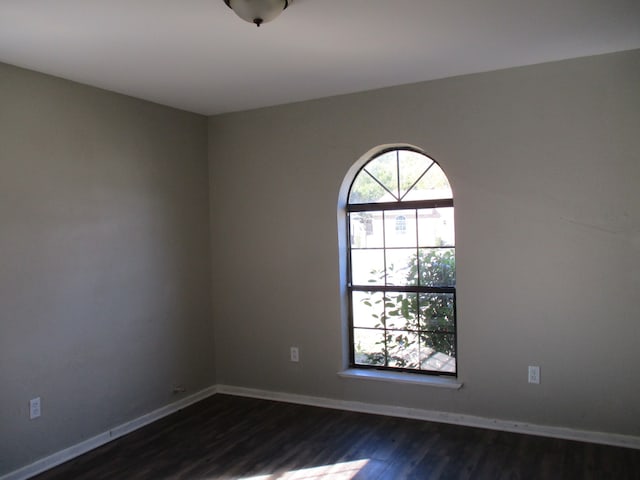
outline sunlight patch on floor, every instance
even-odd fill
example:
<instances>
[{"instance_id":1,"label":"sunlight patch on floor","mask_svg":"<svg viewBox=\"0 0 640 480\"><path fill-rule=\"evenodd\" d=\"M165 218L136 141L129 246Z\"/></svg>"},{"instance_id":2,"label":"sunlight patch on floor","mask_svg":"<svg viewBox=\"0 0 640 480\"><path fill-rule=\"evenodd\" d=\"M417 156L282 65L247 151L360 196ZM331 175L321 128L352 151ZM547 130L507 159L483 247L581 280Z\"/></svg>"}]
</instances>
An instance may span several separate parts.
<instances>
[{"instance_id":1,"label":"sunlight patch on floor","mask_svg":"<svg viewBox=\"0 0 640 480\"><path fill-rule=\"evenodd\" d=\"M289 471L281 473L263 475L248 477L244 477L238 480L308 480L321 479L344 480L350 480L356 476L365 465L370 461L367 459L348 462L344 462L335 464Z\"/></svg>"}]
</instances>

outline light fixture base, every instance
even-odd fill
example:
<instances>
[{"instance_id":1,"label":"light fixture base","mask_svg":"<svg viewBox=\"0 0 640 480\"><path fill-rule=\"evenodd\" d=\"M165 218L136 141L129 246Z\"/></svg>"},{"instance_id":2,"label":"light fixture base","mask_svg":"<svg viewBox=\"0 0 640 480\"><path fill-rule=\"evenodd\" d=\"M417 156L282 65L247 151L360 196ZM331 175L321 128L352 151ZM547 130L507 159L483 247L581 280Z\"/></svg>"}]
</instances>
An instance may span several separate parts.
<instances>
[{"instance_id":1,"label":"light fixture base","mask_svg":"<svg viewBox=\"0 0 640 480\"><path fill-rule=\"evenodd\" d=\"M225 4L235 12L237 16L250 23L254 23L257 27L274 19L282 13L290 4L290 0L223 0Z\"/></svg>"}]
</instances>

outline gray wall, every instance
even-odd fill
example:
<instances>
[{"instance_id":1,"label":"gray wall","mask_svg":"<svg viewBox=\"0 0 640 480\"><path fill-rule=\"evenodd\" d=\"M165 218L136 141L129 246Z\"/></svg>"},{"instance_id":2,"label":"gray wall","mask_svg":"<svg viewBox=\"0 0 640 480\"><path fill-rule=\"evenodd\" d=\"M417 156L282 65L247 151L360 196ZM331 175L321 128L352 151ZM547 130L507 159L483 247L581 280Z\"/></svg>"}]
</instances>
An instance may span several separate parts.
<instances>
[{"instance_id":1,"label":"gray wall","mask_svg":"<svg viewBox=\"0 0 640 480\"><path fill-rule=\"evenodd\" d=\"M210 298L210 242L208 214L207 118L0 64L0 475L181 398L171 393L175 385L185 385L188 394L215 383ZM42 417L34 421L28 420L28 400L36 395L42 397Z\"/></svg>"},{"instance_id":2,"label":"gray wall","mask_svg":"<svg viewBox=\"0 0 640 480\"><path fill-rule=\"evenodd\" d=\"M640 435L640 365L638 296L640 281L640 51L627 52L467 76L210 118L209 126L214 306L217 383L332 398L430 409L598 431ZM372 147L398 142L420 146L443 166L453 185L456 204L459 320L459 377L465 386L458 391L338 378L345 361L338 223L341 185L353 164ZM527 365L541 365L541 385L527 384ZM287 361L290 345L300 346L300 364Z\"/></svg>"}]
</instances>

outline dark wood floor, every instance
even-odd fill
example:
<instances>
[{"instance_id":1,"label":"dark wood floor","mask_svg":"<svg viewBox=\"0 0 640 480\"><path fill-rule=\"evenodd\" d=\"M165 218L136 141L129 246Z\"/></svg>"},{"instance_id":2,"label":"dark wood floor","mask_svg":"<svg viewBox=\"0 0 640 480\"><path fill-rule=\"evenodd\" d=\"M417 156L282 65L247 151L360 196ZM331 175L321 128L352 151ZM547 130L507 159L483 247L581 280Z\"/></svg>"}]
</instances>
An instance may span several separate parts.
<instances>
[{"instance_id":1,"label":"dark wood floor","mask_svg":"<svg viewBox=\"0 0 640 480\"><path fill-rule=\"evenodd\" d=\"M640 450L636 450L420 421L349 412L223 395L216 395L34 478L39 480L98 479L183 479L203 480L234 479L257 477L261 480L281 478L312 479L320 478L401 479L640 479Z\"/></svg>"}]
</instances>

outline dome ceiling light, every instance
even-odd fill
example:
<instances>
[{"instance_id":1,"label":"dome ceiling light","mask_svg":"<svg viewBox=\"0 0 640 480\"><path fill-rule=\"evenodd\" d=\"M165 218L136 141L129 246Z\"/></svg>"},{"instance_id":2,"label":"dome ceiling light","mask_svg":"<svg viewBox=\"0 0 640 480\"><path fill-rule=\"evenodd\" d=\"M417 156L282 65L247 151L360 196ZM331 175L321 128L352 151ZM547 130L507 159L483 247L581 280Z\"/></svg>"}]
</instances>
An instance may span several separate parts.
<instances>
[{"instance_id":1,"label":"dome ceiling light","mask_svg":"<svg viewBox=\"0 0 640 480\"><path fill-rule=\"evenodd\" d=\"M290 0L224 0L225 4L231 8L241 19L254 24L259 27L261 24L266 23L276 18L285 9L289 6Z\"/></svg>"}]
</instances>

